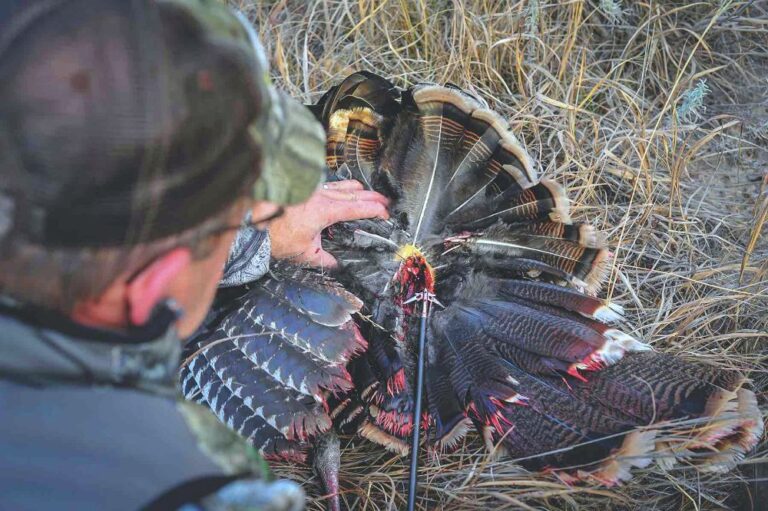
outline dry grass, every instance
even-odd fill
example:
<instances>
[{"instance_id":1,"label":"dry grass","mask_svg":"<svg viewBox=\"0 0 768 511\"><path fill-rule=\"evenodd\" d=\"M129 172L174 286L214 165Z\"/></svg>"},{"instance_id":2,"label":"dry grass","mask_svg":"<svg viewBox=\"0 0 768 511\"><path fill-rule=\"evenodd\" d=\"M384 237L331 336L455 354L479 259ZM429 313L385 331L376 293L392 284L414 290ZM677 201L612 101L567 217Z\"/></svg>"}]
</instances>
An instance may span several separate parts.
<instances>
[{"instance_id":1,"label":"dry grass","mask_svg":"<svg viewBox=\"0 0 768 511\"><path fill-rule=\"evenodd\" d=\"M365 0L269 1L234 1L259 27L277 85L304 100L312 100L352 70L370 69L405 85L420 81L453 82L484 97L508 118L544 171L569 187L578 215L604 229L618 257L607 294L626 308L633 333L660 350L726 367L751 370L762 407L766 405L768 382L768 243L763 232L768 209L768 3L764 1L631 1ZM667 474L654 467L639 472L633 483L616 489L568 487L550 476L528 473L509 461L492 461L473 443L453 455L423 462L421 508L476 509L720 509L725 506L743 509L734 496L745 489L744 478L768 477L757 465L768 462L768 448L765 444L736 471L724 476L708 476L684 465ZM403 509L407 463L359 440L343 454L342 480L347 503L355 509ZM304 480L312 477L308 468L276 467L276 472Z\"/></svg>"}]
</instances>

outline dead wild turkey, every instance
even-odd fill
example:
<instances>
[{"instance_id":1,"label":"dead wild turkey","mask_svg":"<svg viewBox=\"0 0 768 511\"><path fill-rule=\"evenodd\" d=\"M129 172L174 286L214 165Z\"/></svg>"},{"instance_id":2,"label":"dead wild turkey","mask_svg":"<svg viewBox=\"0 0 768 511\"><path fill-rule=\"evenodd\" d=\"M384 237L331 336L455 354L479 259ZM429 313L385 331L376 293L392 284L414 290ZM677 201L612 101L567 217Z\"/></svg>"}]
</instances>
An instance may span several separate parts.
<instances>
[{"instance_id":1,"label":"dead wild turkey","mask_svg":"<svg viewBox=\"0 0 768 511\"><path fill-rule=\"evenodd\" d=\"M610 325L621 319L621 308L594 297L608 274L611 255L593 226L571 222L568 199L560 184L538 176L534 163L503 120L484 101L456 87L422 84L403 90L375 74L360 71L329 91L311 109L327 130L327 163L333 179L353 178L391 198L392 219L348 222L329 228L323 244L341 263L332 280L316 271L279 264L270 276L251 285L222 292L206 326L189 344L181 378L186 397L209 405L219 418L269 456L303 459L314 438L334 427L348 429L403 455L409 450L406 440L412 432L412 388L418 318L410 298L426 289L445 306L433 308L428 327L425 421L426 441L436 449L452 449L473 426L492 450L519 458L529 470L556 469L565 480L590 480L610 485L629 479L631 466L644 467L654 459L668 467L682 458L707 470L722 471L732 468L758 441L764 428L755 397L743 375L692 364L652 351L646 345ZM320 460L327 477L333 479L333 461Z\"/></svg>"}]
</instances>

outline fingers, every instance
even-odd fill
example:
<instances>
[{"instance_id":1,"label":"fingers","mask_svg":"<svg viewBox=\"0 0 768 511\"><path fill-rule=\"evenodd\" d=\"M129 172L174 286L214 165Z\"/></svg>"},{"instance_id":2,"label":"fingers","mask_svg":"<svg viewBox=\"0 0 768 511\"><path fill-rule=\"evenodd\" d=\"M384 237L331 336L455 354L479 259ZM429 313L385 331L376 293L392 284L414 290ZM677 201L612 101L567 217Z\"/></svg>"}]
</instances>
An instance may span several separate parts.
<instances>
[{"instance_id":1,"label":"fingers","mask_svg":"<svg viewBox=\"0 0 768 511\"><path fill-rule=\"evenodd\" d=\"M360 190L345 191L329 190L325 190L321 192L323 197L333 200L340 201L368 201L377 202L387 207L390 199L374 191Z\"/></svg>"},{"instance_id":2,"label":"fingers","mask_svg":"<svg viewBox=\"0 0 768 511\"><path fill-rule=\"evenodd\" d=\"M322 187L323 190L339 190L343 191L352 190L363 190L364 188L363 184L356 180L345 180L341 181L329 182L323 184Z\"/></svg>"},{"instance_id":3,"label":"fingers","mask_svg":"<svg viewBox=\"0 0 768 511\"><path fill-rule=\"evenodd\" d=\"M380 193L363 189L362 184L354 180L346 180L327 184L334 188L322 189L316 195L314 203L325 227L338 222L378 217L384 219L390 218L387 209L390 200Z\"/></svg>"},{"instance_id":4,"label":"fingers","mask_svg":"<svg viewBox=\"0 0 768 511\"><path fill-rule=\"evenodd\" d=\"M389 201L386 197L376 192L364 189L362 184L354 180L347 180L330 183L315 192L309 200L296 206L286 207L283 215L270 223L270 231L272 238L272 255L276 258L295 258L299 261L322 267L335 267L337 263L331 254L324 251L320 246L320 234L323 229L338 222L374 218L389 219L388 207Z\"/></svg>"},{"instance_id":5,"label":"fingers","mask_svg":"<svg viewBox=\"0 0 768 511\"><path fill-rule=\"evenodd\" d=\"M385 205L378 201L368 200L370 201L328 201L324 209L323 213L326 226L332 225L338 222L372 218L389 219L389 214Z\"/></svg>"}]
</instances>

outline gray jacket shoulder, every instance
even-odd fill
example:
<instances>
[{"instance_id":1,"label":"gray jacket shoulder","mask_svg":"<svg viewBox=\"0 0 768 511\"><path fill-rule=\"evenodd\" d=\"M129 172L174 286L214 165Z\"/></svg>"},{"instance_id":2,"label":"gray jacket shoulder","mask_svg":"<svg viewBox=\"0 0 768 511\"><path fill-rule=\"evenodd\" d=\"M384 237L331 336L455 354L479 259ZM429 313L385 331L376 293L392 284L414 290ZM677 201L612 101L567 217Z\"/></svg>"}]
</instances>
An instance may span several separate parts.
<instances>
[{"instance_id":1,"label":"gray jacket shoulder","mask_svg":"<svg viewBox=\"0 0 768 511\"><path fill-rule=\"evenodd\" d=\"M50 509L97 510L129 510L138 509L185 481L224 475L220 469L196 447L196 442L183 420L173 399L151 395L141 391L108 387L84 387L64 385L53 387L36 387L0 380L0 409L4 418L0 421L0 490L2 510Z\"/></svg>"},{"instance_id":2,"label":"gray jacket shoulder","mask_svg":"<svg viewBox=\"0 0 768 511\"><path fill-rule=\"evenodd\" d=\"M202 451L178 407L177 374L181 343L170 325L175 316L170 308L155 315L157 324L129 338L122 334L91 331L61 320L49 321L38 311L16 308L0 299L0 439L0 511L49 510L87 510L188 509L227 509L222 503L246 503L245 509L295 510L303 508L303 495L297 485L284 481L280 484L238 479L226 473Z\"/></svg>"}]
</instances>

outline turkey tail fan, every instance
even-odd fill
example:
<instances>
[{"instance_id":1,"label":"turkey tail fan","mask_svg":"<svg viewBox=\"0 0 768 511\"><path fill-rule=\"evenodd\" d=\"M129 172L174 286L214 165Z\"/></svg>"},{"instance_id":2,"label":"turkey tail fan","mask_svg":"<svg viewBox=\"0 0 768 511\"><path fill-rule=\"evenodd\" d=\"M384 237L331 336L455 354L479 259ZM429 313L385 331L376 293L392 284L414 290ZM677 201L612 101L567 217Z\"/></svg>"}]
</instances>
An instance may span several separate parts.
<instances>
[{"instance_id":1,"label":"turkey tail fan","mask_svg":"<svg viewBox=\"0 0 768 511\"><path fill-rule=\"evenodd\" d=\"M402 236L417 244L442 236L445 243L463 246L479 258L492 260L509 256L538 262L543 269L590 293L595 293L607 277L610 255L590 225L572 225L569 202L563 188L551 179L539 179L533 162L501 117L474 98L458 89L427 85L418 85L401 93L395 86L364 73L351 75L316 108L328 131L327 162L335 178L354 178L395 200L392 208L404 219ZM356 104L351 110L341 105ZM472 232L473 236L462 238L466 232Z\"/></svg>"},{"instance_id":2,"label":"turkey tail fan","mask_svg":"<svg viewBox=\"0 0 768 511\"><path fill-rule=\"evenodd\" d=\"M228 426L246 438L266 455L297 460L305 457L309 441L332 428L328 399L352 390L353 380L346 367L347 360L367 347L352 317L362 306L360 300L327 277L308 269L274 264L270 275L253 284L224 289L220 292L204 325L185 345L180 376L182 391L186 398L208 406Z\"/></svg>"},{"instance_id":3,"label":"turkey tail fan","mask_svg":"<svg viewBox=\"0 0 768 511\"><path fill-rule=\"evenodd\" d=\"M314 109L328 131L327 160L333 179L354 177L390 198L390 221L350 222L326 231L324 245L341 263L335 278L365 301L365 313L389 335L369 334L370 350L350 364L358 432L402 454L409 449L403 440L410 427L409 412L418 320L409 301L419 292L433 293L446 309L434 308L429 320L425 384L428 436L439 449L451 449L473 425L491 448L508 453L529 468L558 470L566 480L592 480L614 485L629 478L632 467L647 466L653 459L682 458L714 468L730 466L756 443L763 424L744 379L661 355L614 325L622 320L622 308L596 298L609 273L612 257L602 236L589 224L573 222L566 190L550 177L539 177L536 164L504 120L480 99L452 85L417 84L404 90L371 73L355 73L329 92ZM392 385L393 374L402 375L403 385Z\"/></svg>"},{"instance_id":4,"label":"turkey tail fan","mask_svg":"<svg viewBox=\"0 0 768 511\"><path fill-rule=\"evenodd\" d=\"M458 222L453 218L460 210L478 220L483 216L476 211L478 203L493 204L506 209L508 202L537 186L537 176L532 161L501 118L461 91L430 85L418 85L404 95L404 109L396 119L392 131L411 131L410 142L405 151L383 141L381 154L382 166L388 168L403 190L402 206L410 221L408 232L417 243L423 235L441 233L447 221Z\"/></svg>"}]
</instances>

